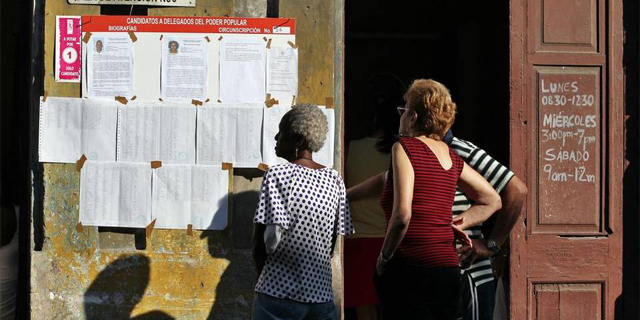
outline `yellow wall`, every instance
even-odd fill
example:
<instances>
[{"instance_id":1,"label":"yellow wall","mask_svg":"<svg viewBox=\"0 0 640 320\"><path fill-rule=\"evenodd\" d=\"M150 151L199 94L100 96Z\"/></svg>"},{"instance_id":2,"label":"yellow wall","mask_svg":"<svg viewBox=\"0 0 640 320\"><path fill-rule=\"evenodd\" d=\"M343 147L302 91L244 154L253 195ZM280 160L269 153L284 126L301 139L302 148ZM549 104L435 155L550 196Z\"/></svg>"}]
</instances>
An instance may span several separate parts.
<instances>
[{"instance_id":1,"label":"yellow wall","mask_svg":"<svg viewBox=\"0 0 640 320\"><path fill-rule=\"evenodd\" d=\"M249 247L251 223L262 172L255 170L236 170L233 179L234 191L227 230L215 232L194 232L193 237L180 230L155 230L146 243L146 250L135 250L135 236L116 229L98 232L98 228L85 227L83 232L76 232L75 227L78 220L79 176L73 164L44 164L44 199L33 199L44 203L45 240L42 251L31 251L31 313L33 319L123 319L144 315L150 319L162 319L167 316L179 319L249 319L256 275L253 269ZM340 70L335 61L342 59L335 49L339 42L341 16L336 17L337 8L341 9L341 0L280 1L280 16L296 18L297 24L297 43L299 47L299 101L324 104L326 97L337 95L336 102L340 101L339 75L333 70ZM80 97L80 84L54 83L54 40L56 15L100 15L99 6L69 5L66 0L48 0L45 9L45 89L50 96ZM263 0L197 0L197 8L149 8L148 15L223 16L264 16L267 3ZM340 264L337 258L334 262L335 287L338 304L341 296ZM336 144L336 168L340 167L340 140Z\"/></svg>"}]
</instances>

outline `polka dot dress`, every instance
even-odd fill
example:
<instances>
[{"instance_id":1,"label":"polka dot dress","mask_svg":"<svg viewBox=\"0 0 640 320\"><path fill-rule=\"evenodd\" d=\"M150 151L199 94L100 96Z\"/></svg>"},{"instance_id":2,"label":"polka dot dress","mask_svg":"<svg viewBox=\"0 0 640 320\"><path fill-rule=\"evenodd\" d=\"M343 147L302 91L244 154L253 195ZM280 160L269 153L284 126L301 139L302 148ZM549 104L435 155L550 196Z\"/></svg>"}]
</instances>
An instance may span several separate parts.
<instances>
[{"instance_id":1,"label":"polka dot dress","mask_svg":"<svg viewBox=\"0 0 640 320\"><path fill-rule=\"evenodd\" d=\"M279 298L286 298L305 303L320 303L333 301L331 259L332 234L348 235L354 233L347 203L344 183L339 173L331 168L313 169L290 163L272 166L265 174L259 203L253 223L278 225L285 229L277 248L273 253L269 254L256 286L255 291Z\"/></svg>"}]
</instances>

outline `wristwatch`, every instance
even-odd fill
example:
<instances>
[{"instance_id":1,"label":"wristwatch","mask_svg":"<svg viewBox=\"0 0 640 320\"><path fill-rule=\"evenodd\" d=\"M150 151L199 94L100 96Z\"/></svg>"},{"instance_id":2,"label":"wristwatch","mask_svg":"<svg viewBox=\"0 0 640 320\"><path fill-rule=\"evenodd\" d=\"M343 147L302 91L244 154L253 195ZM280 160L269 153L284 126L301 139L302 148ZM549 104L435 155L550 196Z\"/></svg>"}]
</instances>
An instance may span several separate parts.
<instances>
[{"instance_id":1,"label":"wristwatch","mask_svg":"<svg viewBox=\"0 0 640 320\"><path fill-rule=\"evenodd\" d=\"M488 239L487 242L487 248L493 253L492 256L493 256L499 252L501 248L499 244L494 240L492 239Z\"/></svg>"}]
</instances>

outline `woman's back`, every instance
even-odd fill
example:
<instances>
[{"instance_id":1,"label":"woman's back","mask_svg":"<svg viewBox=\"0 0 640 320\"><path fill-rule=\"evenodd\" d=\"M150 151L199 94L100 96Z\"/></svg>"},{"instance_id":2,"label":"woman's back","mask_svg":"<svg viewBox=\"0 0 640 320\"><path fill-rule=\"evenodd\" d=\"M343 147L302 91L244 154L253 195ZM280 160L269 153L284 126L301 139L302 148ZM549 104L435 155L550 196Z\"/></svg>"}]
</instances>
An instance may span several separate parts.
<instances>
[{"instance_id":1,"label":"woman's back","mask_svg":"<svg viewBox=\"0 0 640 320\"><path fill-rule=\"evenodd\" d=\"M464 164L462 160L445 146L440 145L436 142L431 144L440 156L440 160L428 145L423 141L417 138L401 138L400 142L410 161L414 172L414 186L412 204L412 214L408 229L395 255L408 265L416 265L428 267L453 267L458 266L458 260L454 244L454 238L451 226L452 217L451 210L458 179ZM391 218L393 206L393 173L390 169L390 176L387 180L381 198L381 204L384 210L387 221ZM448 155L444 153L445 149Z\"/></svg>"},{"instance_id":2,"label":"woman's back","mask_svg":"<svg viewBox=\"0 0 640 320\"><path fill-rule=\"evenodd\" d=\"M344 218L347 210L344 184L338 172L330 168L313 169L294 164L288 163L271 167L265 175L259 204L254 222L269 225L278 225L286 229L275 251L267 257L266 263L256 286L256 290L274 297L291 299L296 301L317 303L333 301L331 265L332 238L335 233L344 235L352 233L351 221Z\"/></svg>"}]
</instances>

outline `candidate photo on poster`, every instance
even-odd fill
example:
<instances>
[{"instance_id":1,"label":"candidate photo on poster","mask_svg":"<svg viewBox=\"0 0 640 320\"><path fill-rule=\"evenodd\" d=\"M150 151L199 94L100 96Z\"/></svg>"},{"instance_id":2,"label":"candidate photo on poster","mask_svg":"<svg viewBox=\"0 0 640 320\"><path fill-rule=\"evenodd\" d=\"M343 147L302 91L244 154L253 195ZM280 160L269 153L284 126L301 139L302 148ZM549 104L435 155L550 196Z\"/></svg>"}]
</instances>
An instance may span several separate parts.
<instances>
[{"instance_id":1,"label":"candidate photo on poster","mask_svg":"<svg viewBox=\"0 0 640 320\"><path fill-rule=\"evenodd\" d=\"M168 44L169 50L169 54L178 54L179 46L179 42L174 40L170 40L172 41L169 41L169 46Z\"/></svg>"},{"instance_id":2,"label":"candidate photo on poster","mask_svg":"<svg viewBox=\"0 0 640 320\"><path fill-rule=\"evenodd\" d=\"M98 54L102 53L104 45L104 42L102 38L98 38L100 39L95 39L94 44L94 52Z\"/></svg>"}]
</instances>

